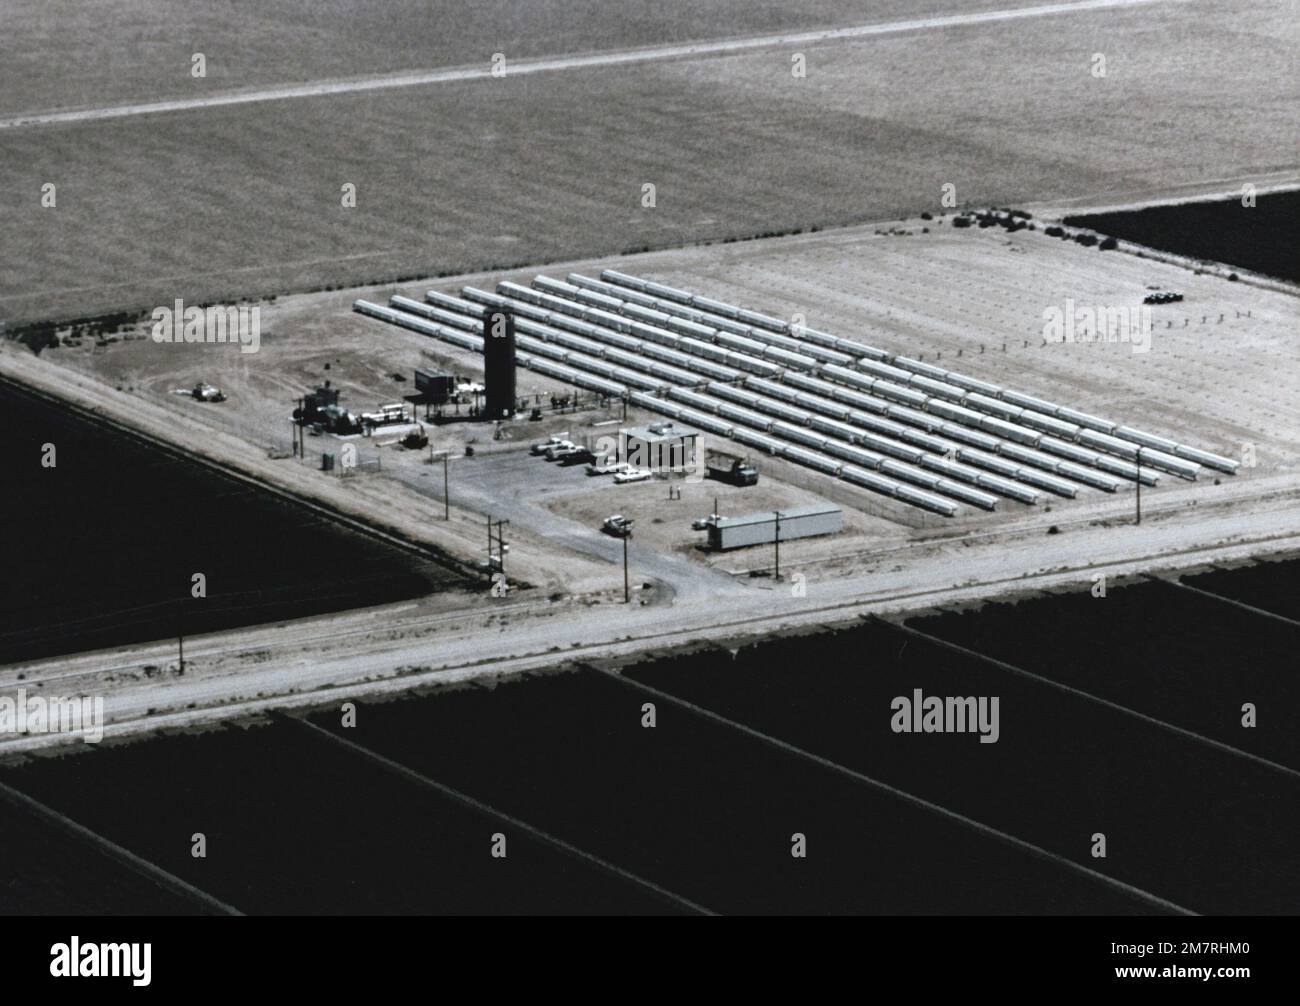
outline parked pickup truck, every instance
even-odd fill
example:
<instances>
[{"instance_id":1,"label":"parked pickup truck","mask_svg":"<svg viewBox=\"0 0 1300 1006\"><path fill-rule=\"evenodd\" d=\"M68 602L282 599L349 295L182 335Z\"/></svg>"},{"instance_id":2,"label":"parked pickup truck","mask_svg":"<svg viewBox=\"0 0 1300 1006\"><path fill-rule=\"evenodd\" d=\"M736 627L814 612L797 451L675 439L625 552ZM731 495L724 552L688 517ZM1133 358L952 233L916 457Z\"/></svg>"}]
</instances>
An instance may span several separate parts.
<instances>
[{"instance_id":1,"label":"parked pickup truck","mask_svg":"<svg viewBox=\"0 0 1300 1006\"><path fill-rule=\"evenodd\" d=\"M758 480L758 471L742 459L736 458L720 458L706 462L706 473L707 477L736 486L751 486L756 484Z\"/></svg>"}]
</instances>

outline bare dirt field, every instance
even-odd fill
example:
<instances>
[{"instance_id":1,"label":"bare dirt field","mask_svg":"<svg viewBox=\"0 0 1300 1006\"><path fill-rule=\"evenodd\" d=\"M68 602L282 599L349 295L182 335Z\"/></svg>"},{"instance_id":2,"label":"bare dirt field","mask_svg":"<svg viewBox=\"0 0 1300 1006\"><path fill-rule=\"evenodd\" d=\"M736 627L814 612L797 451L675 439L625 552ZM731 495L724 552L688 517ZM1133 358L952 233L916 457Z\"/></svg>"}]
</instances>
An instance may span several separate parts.
<instances>
[{"instance_id":1,"label":"bare dirt field","mask_svg":"<svg viewBox=\"0 0 1300 1006\"><path fill-rule=\"evenodd\" d=\"M1172 2L834 42L809 47L807 77L792 77L791 53L780 49L210 109L97 122L8 129L0 143L0 195L6 212L0 259L0 318L11 323L153 307L181 296L192 302L353 285L845 224L937 209L944 184L953 184L959 205L1084 197L1103 192L1156 192L1209 178L1248 180L1294 167L1298 153L1292 117L1296 90L1288 56L1298 29L1286 3ZM726 34L757 31L782 19L772 12L736 24ZM136 69L129 93L171 93L156 80L143 89ZM810 21L864 14L810 7ZM46 182L57 185L57 206L41 207ZM1096 52L1107 55L1106 77L1091 75ZM356 207L340 205L346 183L356 185ZM655 206L642 205L646 184L655 185ZM306 54L303 73L325 68ZM328 33L311 44L328 51ZM79 101L68 94L40 104Z\"/></svg>"}]
</instances>

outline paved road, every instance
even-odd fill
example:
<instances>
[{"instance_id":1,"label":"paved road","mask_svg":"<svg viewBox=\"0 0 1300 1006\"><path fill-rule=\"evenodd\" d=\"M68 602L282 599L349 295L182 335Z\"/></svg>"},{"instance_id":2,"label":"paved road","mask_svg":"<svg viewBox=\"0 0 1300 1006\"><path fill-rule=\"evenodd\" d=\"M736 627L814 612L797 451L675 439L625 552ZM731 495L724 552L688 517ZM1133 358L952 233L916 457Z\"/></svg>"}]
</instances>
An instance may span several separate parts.
<instances>
[{"instance_id":1,"label":"paved road","mask_svg":"<svg viewBox=\"0 0 1300 1006\"><path fill-rule=\"evenodd\" d=\"M570 71L693 57L720 55L763 48L802 46L897 33L947 29L951 27L1163 3L1182 3L1190 0L1082 0L1070 2L894 21L826 30L633 49L508 62L504 70L511 76L544 72ZM201 97L63 111L31 112L0 119L0 130L102 120L161 113L192 111L233 105L490 79L494 76L492 66L480 66L315 82L244 91L224 92Z\"/></svg>"},{"instance_id":2,"label":"paved road","mask_svg":"<svg viewBox=\"0 0 1300 1006\"><path fill-rule=\"evenodd\" d=\"M1290 496L1265 502L1249 516L1230 506L1213 513L1178 511L1153 516L1140 527L1078 526L1054 536L966 545L960 539L913 547L905 556L889 554L874 571L851 577L810 579L800 594L786 582L767 590L745 587L742 596L687 600L659 606L592 605L486 602L472 611L424 616L410 606L231 632L216 639L195 639L195 657L184 678L166 674L147 680L124 680L122 669L175 662L170 642L0 669L0 693L13 694L19 686L46 696L104 693L109 736L237 717L259 711L406 691L421 686L557 666L568 658L595 659L779 629L843 621L860 614L966 602L1012 591L1087 586L1098 572L1111 577L1300 549L1300 500ZM0 738L0 755L28 750L66 739L39 736Z\"/></svg>"}]
</instances>

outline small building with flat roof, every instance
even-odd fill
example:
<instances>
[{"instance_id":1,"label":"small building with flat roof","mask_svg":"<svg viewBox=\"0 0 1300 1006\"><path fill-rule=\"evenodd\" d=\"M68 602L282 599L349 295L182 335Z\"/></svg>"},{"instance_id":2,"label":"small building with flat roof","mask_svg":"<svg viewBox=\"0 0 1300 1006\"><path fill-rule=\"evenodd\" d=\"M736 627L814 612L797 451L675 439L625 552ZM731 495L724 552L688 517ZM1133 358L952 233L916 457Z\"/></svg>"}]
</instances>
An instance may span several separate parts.
<instances>
[{"instance_id":1,"label":"small building with flat roof","mask_svg":"<svg viewBox=\"0 0 1300 1006\"><path fill-rule=\"evenodd\" d=\"M700 432L686 427L679 427L668 421L652 423L643 427L630 427L619 430L619 460L634 468L647 470L657 473L683 473L693 470L700 462L696 453Z\"/></svg>"}]
</instances>

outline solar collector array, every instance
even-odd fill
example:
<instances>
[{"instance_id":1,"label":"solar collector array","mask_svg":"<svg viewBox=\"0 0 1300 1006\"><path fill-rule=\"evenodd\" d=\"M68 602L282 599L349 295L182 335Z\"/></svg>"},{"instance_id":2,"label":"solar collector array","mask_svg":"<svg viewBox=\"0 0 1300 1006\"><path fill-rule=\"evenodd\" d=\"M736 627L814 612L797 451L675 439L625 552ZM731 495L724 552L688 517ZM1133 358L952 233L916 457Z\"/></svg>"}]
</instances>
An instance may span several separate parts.
<instances>
[{"instance_id":1,"label":"solar collector array","mask_svg":"<svg viewBox=\"0 0 1300 1006\"><path fill-rule=\"evenodd\" d=\"M1143 447L1142 461L1148 460L1147 447L1154 452L1152 462L1167 470L1186 478L1194 478L1200 464L1230 473L1236 473L1239 463L1231 459L1156 436L1092 415L1005 389L999 386L858 343L801 327L796 330L784 320L671 288L612 270L606 270L600 275L612 286L621 286L652 297L659 296L676 303L689 304L723 317L748 323L751 327L777 334L796 334L811 342L838 349L862 359L887 364L997 399L1005 399L1023 409L1031 409L1079 428L1111 438L1115 441L1093 439L1092 443L1103 444L1126 457L1136 458L1136 446ZM1183 465L1172 464L1174 459L1183 461Z\"/></svg>"},{"instance_id":2,"label":"solar collector array","mask_svg":"<svg viewBox=\"0 0 1300 1006\"><path fill-rule=\"evenodd\" d=\"M840 354L839 362L872 367L876 373L873 378L853 376L853 370L837 365L837 369L823 368L821 373L828 373L845 383L870 390L920 410L932 410L965 423L993 428L1002 435L1086 463L1091 463L1131 480L1137 479L1137 466L1095 460L1094 455L1074 449L1058 439L1040 440L1041 434L1054 432L1068 435L1079 432L1079 428L1056 420L1049 416L1025 413L1024 418L1040 427L1019 429L994 423L983 423L979 411L972 409L953 409L952 402L924 393L937 387L928 375L911 375L910 380L919 382L920 390L884 380L882 375L909 378L906 370L874 363L873 358L887 358L888 354L822 333L814 333L825 341L850 345L860 352L870 351L872 360ZM931 372L951 378L954 383L941 386L948 399L961 398L965 393L955 382L960 379L967 388L997 391L997 386L921 364ZM679 305L628 289L570 273L574 288L581 282L635 295L669 310L681 309ZM1195 468L1171 458L1153 459L1147 454L1143 460L1163 462L1162 467L1184 477L1194 477ZM1113 492L1119 485L1112 480L1084 478L1080 481ZM740 325L716 315L700 315L711 323ZM771 338L774 334L745 326L743 330L759 338ZM1144 468L1141 481L1152 485L1156 483L1155 475ZM1005 415L1020 415L1016 410L999 405L997 409ZM793 383L802 375L786 372L782 378ZM814 330L799 328L799 333L806 335ZM832 351L809 348L811 353ZM1105 442L1095 442L1100 447L1106 447ZM896 362L908 359L897 356ZM698 298L711 304L720 303Z\"/></svg>"},{"instance_id":3,"label":"solar collector array","mask_svg":"<svg viewBox=\"0 0 1300 1006\"><path fill-rule=\"evenodd\" d=\"M945 516L955 516L961 510L951 498L923 491L767 435L757 430L724 422L702 411L678 407L650 392L666 392L666 384L587 354L565 352L563 364L542 358L541 353L558 349L528 335L519 335L519 364L579 386L610 394L623 395L645 408L710 429L762 450L836 476L850 482ZM425 313L448 320L448 324L439 324L417 312L386 307L358 299L353 308L362 313L451 343L465 349L482 352L482 325L479 306L470 301L461 301L462 310L474 310L474 315L445 310L457 299L442 295L442 308L429 305ZM989 509L996 503L996 497L953 484L957 494ZM731 416L768 427L772 421L752 410L738 410ZM399 298L406 306L427 307L406 298ZM944 487L944 480L928 479L927 484ZM601 374L626 380L628 384L602 378ZM633 390L638 384L646 390Z\"/></svg>"},{"instance_id":4,"label":"solar collector array","mask_svg":"<svg viewBox=\"0 0 1300 1006\"><path fill-rule=\"evenodd\" d=\"M964 487L955 488L960 481L994 490L1004 495L1029 504L1037 502L1039 494L1036 488L995 474L986 473L943 459L927 457L924 453L900 444L888 444L876 437L879 446L885 447L887 452L912 463L924 462L925 467L945 471L945 476L941 479L927 472L894 464L894 475L931 488L949 487L945 491L975 505L991 510L997 500L982 492L974 492ZM769 431L781 428L784 439L823 450L827 438L794 427L774 426L771 416L783 416L807 425L812 417L808 412L791 408L783 403L726 387L716 393L734 401L713 402L712 409L718 414L758 430ZM524 291L531 295L531 304L545 303L551 296L503 282L497 290L509 293ZM615 329L594 325L589 331L599 339L614 335ZM663 372L664 376L684 384L696 383L682 376ZM879 455L871 455L877 467L883 464ZM503 297L504 305L508 307L513 298ZM563 324L562 317L554 317L557 324ZM734 404L735 399L750 406ZM709 397L701 396L697 405Z\"/></svg>"},{"instance_id":5,"label":"solar collector array","mask_svg":"<svg viewBox=\"0 0 1300 1006\"><path fill-rule=\"evenodd\" d=\"M1009 495L1027 502L1035 498L1030 486L1067 496L1074 495L1076 486L1049 475L1024 474L1018 466L999 461L988 455L968 451L961 460L971 462L996 474L1022 482L1017 488L987 479L984 484L1010 489ZM483 293L467 287L465 291L466 297L475 297L494 306L520 310L524 313L535 312L537 303L550 303L555 297L514 284L503 284L498 289L523 294L531 300L522 300ZM576 327L600 339L618 341L616 330L605 326L594 326L562 315L554 316L543 314L557 324ZM638 330L660 339L675 340L677 344L698 353L703 352L703 344L696 340L678 339L671 334L653 327L642 328ZM1114 480L1085 477L1079 481L1113 492L1117 485ZM565 292L579 290L577 286L550 281L547 285L549 289ZM672 358L678 365L708 371L712 368L701 368L698 361L692 362L679 356ZM443 295L436 295L439 303L465 308L465 302ZM1050 472L1064 474L1079 474L1050 461L1045 465ZM1018 460L1022 466L1025 462L1045 466L1041 458L1022 456ZM736 377L736 373L720 373L713 369L709 376L728 378ZM912 392L903 396L908 401L923 401L919 393ZM896 436L898 430L881 428L877 425L876 432ZM745 402L744 392L730 392L729 397ZM787 409L772 405L771 409L777 414L789 416ZM1030 431L1024 431L1023 439L1033 443L1035 435ZM750 365L755 361L732 357L743 366ZM643 342L641 351L651 354L656 352ZM844 431L831 426L827 431L841 436ZM608 312L588 316L610 320ZM859 404L879 401L863 397L857 400ZM787 380L795 381L801 375L785 374ZM807 416L794 417L805 423L811 422ZM827 385L819 381L813 386L826 389ZM569 311L582 311L574 305L569 305ZM949 444L944 447L950 454L953 450L953 446ZM977 477L972 475L969 480L978 484ZM671 375L677 380L682 380L681 375ZM903 453L904 458L915 456ZM870 379L860 378L860 383ZM842 398L846 392L838 392ZM775 382L767 382L770 387Z\"/></svg>"},{"instance_id":6,"label":"solar collector array","mask_svg":"<svg viewBox=\"0 0 1300 1006\"><path fill-rule=\"evenodd\" d=\"M843 429L830 428L825 431L833 436L848 436L852 440L866 437L886 455L942 473L949 482L954 480L989 489L1025 503L1037 503L1040 488L1067 496L1074 495L1075 487L1057 479L1036 478L1029 482L1018 480L1016 467L974 455L968 459L991 471L980 471L951 458L932 457L926 452L873 434L849 433ZM782 429L771 424L770 416L792 420L805 426L811 425L812 414L779 401L729 386L710 384L704 390L739 404L711 405L719 414L761 430ZM785 439L818 449L825 449L827 438L795 427L782 430ZM504 292L526 291L532 299L518 303L545 303L550 296L515 285L503 283L497 289ZM927 486L937 486L934 474L904 469L902 475ZM990 502L984 493L973 495L967 490L961 490L960 497L979 506L989 506ZM597 326L589 330L598 338L612 338L615 329ZM881 455L871 454L874 464L881 465ZM501 306L510 306L512 298L501 298ZM697 396L698 406L707 399Z\"/></svg>"},{"instance_id":7,"label":"solar collector array","mask_svg":"<svg viewBox=\"0 0 1300 1006\"><path fill-rule=\"evenodd\" d=\"M494 307L514 312L525 365L596 381L605 393L650 394L662 415L689 414L700 427L908 501L907 482L992 509L998 494L1033 503L1041 490L1072 497L1082 485L1113 492L1126 480L1156 481L1154 467L1192 478L1205 458L1228 461L1175 442L918 361L658 283L607 270L597 280L571 272L567 282L539 275L530 287L503 281L495 294L467 287L460 298L430 290L427 304L395 297L394 306L435 323L425 334L481 331L483 310ZM689 393L694 399L679 408L672 400ZM900 480L888 486L880 484L881 472Z\"/></svg>"}]
</instances>

